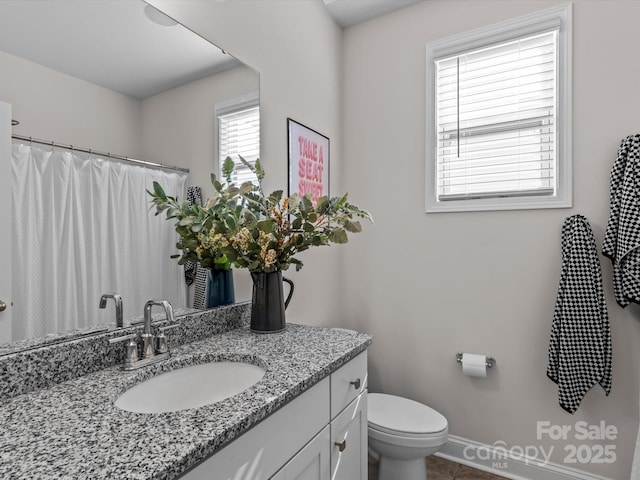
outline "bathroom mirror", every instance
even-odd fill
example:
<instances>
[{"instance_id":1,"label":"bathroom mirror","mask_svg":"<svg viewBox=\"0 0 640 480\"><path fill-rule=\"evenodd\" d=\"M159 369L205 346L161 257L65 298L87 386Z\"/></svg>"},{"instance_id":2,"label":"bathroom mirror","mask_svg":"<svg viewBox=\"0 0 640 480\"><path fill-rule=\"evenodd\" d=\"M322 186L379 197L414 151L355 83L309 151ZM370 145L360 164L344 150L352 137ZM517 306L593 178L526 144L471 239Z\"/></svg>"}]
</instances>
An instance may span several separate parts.
<instances>
[{"instance_id":1,"label":"bathroom mirror","mask_svg":"<svg viewBox=\"0 0 640 480\"><path fill-rule=\"evenodd\" d=\"M209 193L209 173L217 168L216 124L215 111L221 105L227 110L235 103L259 102L259 73L140 0L94 0L90 2L75 0L2 0L0 7L0 100L14 105L13 117L21 123L13 128L12 134L70 144L61 121L60 128L42 128L47 106L38 104L44 93L52 98L56 96L59 85L53 82L43 85L24 73L33 65L45 67L125 95L134 103L133 113L146 123L135 126L126 134L143 140L130 142L132 152L125 141L109 145L109 132L104 132L105 143L97 145L88 140L77 146L189 169L191 173L187 185L203 186L203 200ZM66 339L67 332L57 332L48 339L26 339L11 343L0 337L0 355L54 340ZM197 84L190 95L193 103L198 105L199 112L171 108L170 102L179 98L176 92ZM144 144L152 122L171 132L152 147ZM187 136L190 144L190 155L177 155L172 149L179 140ZM167 96L167 107L158 108L159 98ZM191 117L184 121L168 117L179 114ZM143 305L136 305L134 317L141 316ZM11 224L5 213L0 213L0 222ZM17 83L23 84L20 95L13 95ZM12 62L22 62L23 69L12 69ZM114 317L112 304L107 307L109 318ZM64 132L43 135L41 131ZM38 89L30 97L29 88ZM79 125L88 131L92 125ZM97 313L99 298L95 298ZM114 322L105 328L115 328ZM125 299L127 292L119 292Z\"/></svg>"}]
</instances>

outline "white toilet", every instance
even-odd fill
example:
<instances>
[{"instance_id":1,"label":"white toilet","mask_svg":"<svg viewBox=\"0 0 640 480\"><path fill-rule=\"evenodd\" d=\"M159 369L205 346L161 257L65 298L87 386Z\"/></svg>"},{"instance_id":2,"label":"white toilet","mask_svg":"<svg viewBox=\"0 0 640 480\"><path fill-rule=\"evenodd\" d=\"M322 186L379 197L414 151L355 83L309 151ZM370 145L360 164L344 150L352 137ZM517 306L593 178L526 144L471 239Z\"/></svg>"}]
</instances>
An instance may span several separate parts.
<instances>
[{"instance_id":1,"label":"white toilet","mask_svg":"<svg viewBox=\"0 0 640 480\"><path fill-rule=\"evenodd\" d=\"M448 426L447 419L434 409L415 401L392 395L376 393L368 393L368 443L370 451L379 461L378 480L427 480L427 475L425 458L439 450L448 440Z\"/></svg>"}]
</instances>

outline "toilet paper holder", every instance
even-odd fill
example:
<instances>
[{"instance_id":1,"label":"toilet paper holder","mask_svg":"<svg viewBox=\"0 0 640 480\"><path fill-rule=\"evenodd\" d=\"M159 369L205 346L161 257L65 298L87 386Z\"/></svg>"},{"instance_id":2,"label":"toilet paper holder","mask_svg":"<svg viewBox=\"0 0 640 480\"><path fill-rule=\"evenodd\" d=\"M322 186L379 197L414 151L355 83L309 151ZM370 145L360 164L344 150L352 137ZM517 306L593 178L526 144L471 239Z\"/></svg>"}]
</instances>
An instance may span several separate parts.
<instances>
[{"instance_id":1,"label":"toilet paper holder","mask_svg":"<svg viewBox=\"0 0 640 480\"><path fill-rule=\"evenodd\" d=\"M495 364L496 362L494 358L489 356L486 356L486 365L488 368L492 368ZM456 360L458 363L462 363L463 353L459 352L457 353L456 354Z\"/></svg>"}]
</instances>

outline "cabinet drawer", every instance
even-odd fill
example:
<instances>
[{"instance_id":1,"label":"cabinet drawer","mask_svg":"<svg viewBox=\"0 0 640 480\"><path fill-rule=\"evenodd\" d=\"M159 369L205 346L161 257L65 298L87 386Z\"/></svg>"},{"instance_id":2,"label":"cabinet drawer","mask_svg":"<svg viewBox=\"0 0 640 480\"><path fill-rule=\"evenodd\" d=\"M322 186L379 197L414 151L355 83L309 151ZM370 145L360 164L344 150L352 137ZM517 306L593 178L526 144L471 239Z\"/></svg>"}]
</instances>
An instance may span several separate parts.
<instances>
[{"instance_id":1,"label":"cabinet drawer","mask_svg":"<svg viewBox=\"0 0 640 480\"><path fill-rule=\"evenodd\" d=\"M365 351L331 374L331 418L335 418L343 409L359 395L367 389L367 352Z\"/></svg>"}]
</instances>

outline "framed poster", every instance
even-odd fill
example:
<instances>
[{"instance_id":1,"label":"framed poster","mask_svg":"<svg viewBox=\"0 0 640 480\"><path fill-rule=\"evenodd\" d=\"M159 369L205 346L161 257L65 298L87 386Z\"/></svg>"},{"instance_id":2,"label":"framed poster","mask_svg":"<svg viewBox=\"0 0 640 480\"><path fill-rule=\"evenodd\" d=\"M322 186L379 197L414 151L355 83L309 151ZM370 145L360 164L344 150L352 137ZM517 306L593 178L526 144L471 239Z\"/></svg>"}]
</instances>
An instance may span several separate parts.
<instances>
[{"instance_id":1,"label":"framed poster","mask_svg":"<svg viewBox=\"0 0 640 480\"><path fill-rule=\"evenodd\" d=\"M319 197L329 196L329 138L289 118L287 119L288 135L289 194L297 193L300 197L310 193L314 206Z\"/></svg>"}]
</instances>

